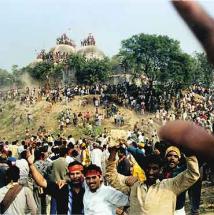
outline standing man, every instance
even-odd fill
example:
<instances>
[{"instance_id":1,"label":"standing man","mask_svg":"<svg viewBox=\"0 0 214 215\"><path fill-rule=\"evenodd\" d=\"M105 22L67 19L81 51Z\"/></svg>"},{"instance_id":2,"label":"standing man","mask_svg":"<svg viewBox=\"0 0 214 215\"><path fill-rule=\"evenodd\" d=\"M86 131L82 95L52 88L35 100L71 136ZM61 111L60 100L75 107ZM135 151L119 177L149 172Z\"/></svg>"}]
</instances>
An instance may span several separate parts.
<instances>
[{"instance_id":1,"label":"standing man","mask_svg":"<svg viewBox=\"0 0 214 215\"><path fill-rule=\"evenodd\" d=\"M165 179L172 178L176 176L187 168L185 164L180 164L181 155L180 151L177 147L173 146L171 146L166 149L165 156L166 167L163 170L163 178ZM175 215L185 215L185 207L184 209L185 203L185 196L186 192L184 191L178 196L177 197Z\"/></svg>"},{"instance_id":2,"label":"standing man","mask_svg":"<svg viewBox=\"0 0 214 215\"><path fill-rule=\"evenodd\" d=\"M125 149L121 147L118 151L118 155L119 159L117 167L118 174L119 173L125 176L130 176L131 174L131 165L129 160L127 159L126 154L126 149Z\"/></svg>"},{"instance_id":3,"label":"standing man","mask_svg":"<svg viewBox=\"0 0 214 215\"><path fill-rule=\"evenodd\" d=\"M84 202L84 214L87 215L115 215L116 213L116 208L119 207L127 206L129 204L128 197L128 196L117 190L109 186L105 186L102 182L102 172L99 166L98 166L91 164L85 170L85 178L87 186L86 189L83 202Z\"/></svg>"},{"instance_id":4,"label":"standing man","mask_svg":"<svg viewBox=\"0 0 214 215\"><path fill-rule=\"evenodd\" d=\"M93 146L93 150L91 152L91 163L96 165L100 167L101 169L102 165L102 158L103 154L101 148L101 147L98 143L94 143Z\"/></svg>"},{"instance_id":5,"label":"standing man","mask_svg":"<svg viewBox=\"0 0 214 215\"><path fill-rule=\"evenodd\" d=\"M35 201L33 197L33 194L31 190L27 186L23 186L18 183L18 181L20 177L20 172L19 168L15 166L11 166L6 172L6 177L8 184L0 189L0 199L1 205L0 210L0 214L11 214L15 215L26 214L27 209L31 213L29 214L36 215L37 213L37 209Z\"/></svg>"},{"instance_id":6,"label":"standing man","mask_svg":"<svg viewBox=\"0 0 214 215\"><path fill-rule=\"evenodd\" d=\"M197 181L200 175L199 173L198 164L197 160L195 156L190 156L186 158L187 162L187 169L178 175L176 177L159 181L162 166L162 162L160 156L156 155L150 155L144 158L144 170L146 175L146 179L144 182L138 181L129 187L126 183L127 177L120 174L116 171L116 159L117 148L113 146L110 150L110 154L107 165L106 177L108 182L114 187L124 193L130 193L130 208L129 215L173 215L175 210L176 201L177 195L188 189L191 186Z\"/></svg>"},{"instance_id":7,"label":"standing man","mask_svg":"<svg viewBox=\"0 0 214 215\"><path fill-rule=\"evenodd\" d=\"M48 181L41 175L35 166L33 162L34 162L34 155L29 153L28 158L28 162L30 170L34 179L39 186L43 187L45 192L50 195L56 199L57 207L57 214L70 214L68 215L77 214L83 214L83 196L85 191L83 187L83 179L84 181L83 170L84 168L82 164L77 161L72 162L68 166L68 171L70 182L66 184L60 189L58 185L54 182Z\"/></svg>"}]
</instances>

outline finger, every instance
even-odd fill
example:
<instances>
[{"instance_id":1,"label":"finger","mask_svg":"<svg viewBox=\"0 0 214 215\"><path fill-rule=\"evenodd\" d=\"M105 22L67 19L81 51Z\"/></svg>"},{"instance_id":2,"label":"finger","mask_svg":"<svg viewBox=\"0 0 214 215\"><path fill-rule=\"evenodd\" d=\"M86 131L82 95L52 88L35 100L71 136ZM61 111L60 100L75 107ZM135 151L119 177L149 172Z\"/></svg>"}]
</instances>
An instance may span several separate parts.
<instances>
[{"instance_id":1,"label":"finger","mask_svg":"<svg viewBox=\"0 0 214 215\"><path fill-rule=\"evenodd\" d=\"M178 12L198 39L205 50L211 63L214 64L214 21L198 3L194 1L174 0L172 2L174 6Z\"/></svg>"},{"instance_id":2,"label":"finger","mask_svg":"<svg viewBox=\"0 0 214 215\"><path fill-rule=\"evenodd\" d=\"M160 139L162 139L166 140L172 144L172 145L181 146L193 152L204 160L210 162L214 161L214 136L207 133L207 131L193 123L179 120L177 120L168 123L159 130L159 135Z\"/></svg>"},{"instance_id":3,"label":"finger","mask_svg":"<svg viewBox=\"0 0 214 215\"><path fill-rule=\"evenodd\" d=\"M64 185L65 184L59 184L59 189L61 189Z\"/></svg>"}]
</instances>

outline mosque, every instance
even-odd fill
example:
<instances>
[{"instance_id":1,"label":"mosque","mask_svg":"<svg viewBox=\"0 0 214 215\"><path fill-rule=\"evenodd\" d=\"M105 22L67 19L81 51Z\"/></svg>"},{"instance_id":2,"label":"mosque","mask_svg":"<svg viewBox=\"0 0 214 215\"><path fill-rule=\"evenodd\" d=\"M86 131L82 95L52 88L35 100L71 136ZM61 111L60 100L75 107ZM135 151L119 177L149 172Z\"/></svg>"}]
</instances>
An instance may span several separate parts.
<instances>
[{"instance_id":1,"label":"mosque","mask_svg":"<svg viewBox=\"0 0 214 215\"><path fill-rule=\"evenodd\" d=\"M56 40L56 46L52 48L47 52L43 49L37 56L36 60L30 64L33 66L40 62L49 61L53 62L56 65L62 62L66 62L66 61L70 54L79 54L83 56L88 60L93 59L97 59L101 60L105 58L105 54L96 46L96 41L94 37L91 33L84 39L81 42L81 44L79 48L76 46L75 42L71 39L64 33L59 37ZM75 71L71 69L69 69L65 66L64 70L62 71L63 75L63 83L74 81L75 81Z\"/></svg>"}]
</instances>

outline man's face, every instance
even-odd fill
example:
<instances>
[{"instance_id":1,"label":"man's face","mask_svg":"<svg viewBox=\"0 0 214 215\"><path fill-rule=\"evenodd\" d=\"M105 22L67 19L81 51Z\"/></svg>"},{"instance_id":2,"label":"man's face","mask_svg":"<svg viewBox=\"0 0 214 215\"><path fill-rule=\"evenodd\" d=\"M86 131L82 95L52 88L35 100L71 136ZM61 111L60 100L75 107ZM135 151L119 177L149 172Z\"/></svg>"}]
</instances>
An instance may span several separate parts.
<instances>
[{"instance_id":1,"label":"man's face","mask_svg":"<svg viewBox=\"0 0 214 215\"><path fill-rule=\"evenodd\" d=\"M176 152L172 151L171 151L167 154L166 158L168 167L172 169L176 168L179 163L179 157Z\"/></svg>"},{"instance_id":2,"label":"man's face","mask_svg":"<svg viewBox=\"0 0 214 215\"><path fill-rule=\"evenodd\" d=\"M96 192L96 190L100 187L101 183L101 179L100 176L96 175L89 175L91 176L86 176L86 182L91 192Z\"/></svg>"},{"instance_id":3,"label":"man's face","mask_svg":"<svg viewBox=\"0 0 214 215\"><path fill-rule=\"evenodd\" d=\"M70 173L69 171L70 180L71 178L71 183L74 185L81 185L83 181L84 177L81 171L71 171Z\"/></svg>"},{"instance_id":4,"label":"man's face","mask_svg":"<svg viewBox=\"0 0 214 215\"><path fill-rule=\"evenodd\" d=\"M160 167L158 164L156 164L150 163L152 164L147 164L149 165L145 168L145 172L148 184L152 184L150 185L154 184L159 177L161 168Z\"/></svg>"}]
</instances>

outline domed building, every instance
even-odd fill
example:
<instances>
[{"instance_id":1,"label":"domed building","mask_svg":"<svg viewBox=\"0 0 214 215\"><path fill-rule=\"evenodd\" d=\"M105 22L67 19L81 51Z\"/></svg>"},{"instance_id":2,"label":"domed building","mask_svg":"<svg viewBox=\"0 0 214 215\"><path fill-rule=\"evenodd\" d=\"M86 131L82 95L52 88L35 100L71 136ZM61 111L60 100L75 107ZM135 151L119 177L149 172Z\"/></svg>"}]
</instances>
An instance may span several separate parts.
<instances>
[{"instance_id":1,"label":"domed building","mask_svg":"<svg viewBox=\"0 0 214 215\"><path fill-rule=\"evenodd\" d=\"M55 65L66 61L71 54L79 54L83 56L87 59L97 59L101 60L105 58L105 54L96 46L96 42L92 34L89 34L87 38L82 41L81 42L81 47L77 50L75 42L71 39L65 34L62 34L61 36L56 39L56 46L52 48L47 52L45 50L41 50L41 51L37 56L36 60L35 60L30 64L33 68L37 64L41 62L51 62ZM76 80L75 73L77 72L73 69L70 69L66 64L65 67L62 71L62 78L63 83L68 83L75 82Z\"/></svg>"},{"instance_id":2,"label":"domed building","mask_svg":"<svg viewBox=\"0 0 214 215\"><path fill-rule=\"evenodd\" d=\"M81 47L77 52L77 53L82 55L87 59L97 59L101 60L104 59L105 55L101 50L97 48L95 39L94 38L92 34L89 34L89 36L87 38L82 41L81 42Z\"/></svg>"},{"instance_id":3,"label":"domed building","mask_svg":"<svg viewBox=\"0 0 214 215\"><path fill-rule=\"evenodd\" d=\"M70 54L72 54L76 53L76 46L74 41L69 38L68 37L66 34L63 34L61 37L57 38L57 43L56 47L51 50L54 62L57 63L61 62L67 58Z\"/></svg>"}]
</instances>

